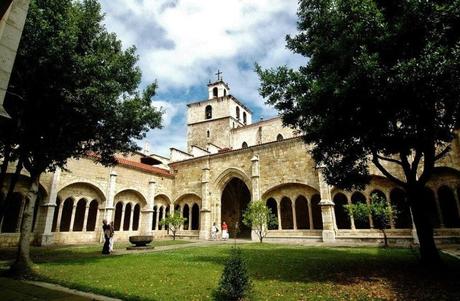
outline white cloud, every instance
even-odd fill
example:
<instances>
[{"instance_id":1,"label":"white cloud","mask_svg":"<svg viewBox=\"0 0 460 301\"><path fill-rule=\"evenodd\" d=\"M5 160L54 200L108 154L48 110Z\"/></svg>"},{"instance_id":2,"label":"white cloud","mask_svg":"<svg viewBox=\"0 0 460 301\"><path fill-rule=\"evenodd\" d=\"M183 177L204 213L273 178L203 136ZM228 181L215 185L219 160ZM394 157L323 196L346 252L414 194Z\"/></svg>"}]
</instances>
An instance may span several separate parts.
<instances>
[{"instance_id":1,"label":"white cloud","mask_svg":"<svg viewBox=\"0 0 460 301\"><path fill-rule=\"evenodd\" d=\"M140 58L139 65L142 70L144 84L158 79L160 95L174 94L178 96L178 91L186 91L193 87L202 87L205 92L207 81L213 79L216 68L224 72L224 80L230 84L232 94L265 117L273 116L277 112L265 105L258 93L259 81L257 75L252 71L254 62L258 62L264 67L271 67L280 65L297 66L304 60L285 49L285 35L296 32L296 19L297 0L123 0L102 0L103 9L106 14L105 22L109 31L115 31L125 46L136 45ZM153 142L155 151L158 147L164 150L172 146L185 145L185 124L180 126L170 123L172 119L185 121L185 105L177 105L175 99L164 99L158 102L170 111L166 116L163 130L149 133L149 139L160 138L160 142Z\"/></svg>"}]
</instances>

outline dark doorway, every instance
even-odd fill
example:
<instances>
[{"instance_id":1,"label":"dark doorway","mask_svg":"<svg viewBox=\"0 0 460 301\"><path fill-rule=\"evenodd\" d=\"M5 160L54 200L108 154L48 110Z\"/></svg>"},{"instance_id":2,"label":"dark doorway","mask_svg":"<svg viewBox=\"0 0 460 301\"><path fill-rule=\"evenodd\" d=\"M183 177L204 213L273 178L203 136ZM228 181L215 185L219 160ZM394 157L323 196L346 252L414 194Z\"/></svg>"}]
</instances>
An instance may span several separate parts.
<instances>
[{"instance_id":1,"label":"dark doorway","mask_svg":"<svg viewBox=\"0 0 460 301\"><path fill-rule=\"evenodd\" d=\"M234 229L236 224L238 224L239 230L237 237L242 238L251 238L251 229L242 223L242 219L243 213L246 209L251 199L251 196L248 188L245 183L241 180L237 178L234 178L228 182L222 194L221 201L221 222L226 222L229 227L229 231L230 237L234 237Z\"/></svg>"}]
</instances>

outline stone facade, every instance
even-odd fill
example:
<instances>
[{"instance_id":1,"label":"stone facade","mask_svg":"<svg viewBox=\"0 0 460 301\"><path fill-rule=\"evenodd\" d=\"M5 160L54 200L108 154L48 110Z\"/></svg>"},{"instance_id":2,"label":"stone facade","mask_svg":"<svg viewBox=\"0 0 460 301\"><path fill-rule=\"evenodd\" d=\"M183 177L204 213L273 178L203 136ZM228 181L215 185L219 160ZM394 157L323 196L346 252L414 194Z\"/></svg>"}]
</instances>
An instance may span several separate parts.
<instances>
[{"instance_id":1,"label":"stone facade","mask_svg":"<svg viewBox=\"0 0 460 301\"><path fill-rule=\"evenodd\" d=\"M208 84L209 99L188 104L188 151L172 149L170 158L136 153L126 157L119 156L116 167L108 168L95 164L91 157L68 161L67 170L46 174L41 179L41 199L35 210L33 243L40 245L96 242L101 240L101 223L104 218L115 223L117 241L126 241L130 235L151 234L158 238L168 236L168 227L159 223L168 214L182 214L187 219L177 235L191 239L209 239L212 222L220 225L226 218L231 234L237 222L241 238L251 234L241 223L241 211L250 201L263 200L278 218L278 226L270 230L267 240L304 242L308 241L343 242L382 242L382 235L374 226L372 218L366 223L357 223L345 213L343 206L353 202L370 202L372 193L377 193L396 206L401 216L392 220L388 233L390 243L403 245L417 242L409 208L403 203L404 191L382 176L375 168L371 168L372 180L364 191L344 191L327 185L318 167L308 153L309 148L292 129L282 127L281 119L277 118L252 123L252 112L229 93L228 85L221 81ZM439 163L438 170L428 186L427 196L432 205L432 221L435 226L435 237L438 242L458 242L460 238L460 140L458 136L452 143L452 151ZM16 245L19 236L17 232L25 202L27 174L23 174L8 212L0 226L0 245ZM396 167L386 166L394 173L402 173ZM15 169L12 163L10 173Z\"/></svg>"}]
</instances>

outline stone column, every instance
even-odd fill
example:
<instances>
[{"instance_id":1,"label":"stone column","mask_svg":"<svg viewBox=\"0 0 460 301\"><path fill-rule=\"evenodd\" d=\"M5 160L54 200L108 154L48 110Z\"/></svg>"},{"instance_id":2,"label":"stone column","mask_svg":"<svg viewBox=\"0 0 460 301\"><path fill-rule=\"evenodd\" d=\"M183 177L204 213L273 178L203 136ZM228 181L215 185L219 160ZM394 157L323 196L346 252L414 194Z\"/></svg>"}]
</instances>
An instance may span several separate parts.
<instances>
[{"instance_id":1,"label":"stone column","mask_svg":"<svg viewBox=\"0 0 460 301\"><path fill-rule=\"evenodd\" d=\"M280 203L277 202L277 206L278 220L278 230L282 230L282 226L281 213Z\"/></svg>"},{"instance_id":2,"label":"stone column","mask_svg":"<svg viewBox=\"0 0 460 301\"><path fill-rule=\"evenodd\" d=\"M202 193L202 203L201 210L200 227L199 238L205 240L210 238L211 218L211 204L209 186L209 179L210 169L208 163L202 170L202 179L201 183Z\"/></svg>"},{"instance_id":3,"label":"stone column","mask_svg":"<svg viewBox=\"0 0 460 301\"><path fill-rule=\"evenodd\" d=\"M348 217L350 218L351 228L352 230L356 230L355 222L353 216L351 215ZM347 196L347 201L350 206L352 204L351 200L351 196L349 199Z\"/></svg>"},{"instance_id":4,"label":"stone column","mask_svg":"<svg viewBox=\"0 0 460 301\"><path fill-rule=\"evenodd\" d=\"M42 231L41 236L39 240L40 246L49 245L53 243L52 227L55 210L60 208L56 208L56 203L59 183L60 181L61 169L57 167L53 174L52 183L51 181L49 197L42 206L44 213L43 217L40 219L42 224L37 230ZM56 228L57 232L59 228L60 217L62 214L62 208L58 217Z\"/></svg>"},{"instance_id":5,"label":"stone column","mask_svg":"<svg viewBox=\"0 0 460 301\"><path fill-rule=\"evenodd\" d=\"M445 228L444 222L442 214L442 211L440 205L438 194L437 190L435 191L434 192L435 202L436 204L437 212L440 224L440 228Z\"/></svg>"},{"instance_id":6,"label":"stone column","mask_svg":"<svg viewBox=\"0 0 460 301\"><path fill-rule=\"evenodd\" d=\"M82 231L85 232L86 232L88 216L89 211L90 203L88 200L87 203L85 207L85 211L84 218L83 227Z\"/></svg>"},{"instance_id":7,"label":"stone column","mask_svg":"<svg viewBox=\"0 0 460 301\"><path fill-rule=\"evenodd\" d=\"M292 207L293 223L293 229L296 230L297 230L297 224L296 215L295 202L293 201L291 201Z\"/></svg>"},{"instance_id":8,"label":"stone column","mask_svg":"<svg viewBox=\"0 0 460 301\"><path fill-rule=\"evenodd\" d=\"M310 230L314 230L313 217L311 201L311 196L310 198L307 202L308 209L309 223L309 228Z\"/></svg>"},{"instance_id":9,"label":"stone column","mask_svg":"<svg viewBox=\"0 0 460 301\"><path fill-rule=\"evenodd\" d=\"M320 191L321 200L318 204L321 206L322 220L323 225L322 238L323 242L335 242L335 228L333 216L334 206L331 195L331 188L326 182L321 168L319 168L318 171Z\"/></svg>"},{"instance_id":10,"label":"stone column","mask_svg":"<svg viewBox=\"0 0 460 301\"><path fill-rule=\"evenodd\" d=\"M158 231L159 227L159 217L160 207L157 207L156 217L155 230L156 231Z\"/></svg>"},{"instance_id":11,"label":"stone column","mask_svg":"<svg viewBox=\"0 0 460 301\"><path fill-rule=\"evenodd\" d=\"M140 229L144 236L145 235L153 235L152 231L153 217L155 202L154 204L154 199L156 192L156 183L154 179L150 179L148 185L148 187L147 204L146 208L143 212L144 217L141 224L139 220L139 225ZM140 213L139 217L139 219L141 215Z\"/></svg>"},{"instance_id":12,"label":"stone column","mask_svg":"<svg viewBox=\"0 0 460 301\"><path fill-rule=\"evenodd\" d=\"M60 232L60 228L62 217L62 212L64 204L64 201L62 201L59 206L58 211L57 221L56 228L56 232Z\"/></svg>"},{"instance_id":13,"label":"stone column","mask_svg":"<svg viewBox=\"0 0 460 301\"><path fill-rule=\"evenodd\" d=\"M179 208L180 212L180 216L183 217L183 208L181 205ZM183 222L180 226L179 230L181 230L182 232L183 228Z\"/></svg>"},{"instance_id":14,"label":"stone column","mask_svg":"<svg viewBox=\"0 0 460 301\"><path fill-rule=\"evenodd\" d=\"M458 193L457 188L456 190L454 186L451 190L453 191L453 194L456 202L458 213L459 217L460 215L460 202Z\"/></svg>"},{"instance_id":15,"label":"stone column","mask_svg":"<svg viewBox=\"0 0 460 301\"><path fill-rule=\"evenodd\" d=\"M410 213L412 224L412 231L411 231L413 239L414 244L419 244L418 234L417 233L415 225L413 216L412 209L413 208L409 207Z\"/></svg>"},{"instance_id":16,"label":"stone column","mask_svg":"<svg viewBox=\"0 0 460 301\"><path fill-rule=\"evenodd\" d=\"M251 159L252 165L252 173L251 177L252 193L253 198L252 201L255 201L260 200L260 189L259 184L260 172L259 161L259 157L258 155L254 155Z\"/></svg>"},{"instance_id":17,"label":"stone column","mask_svg":"<svg viewBox=\"0 0 460 301\"><path fill-rule=\"evenodd\" d=\"M120 231L124 231L124 224L125 214L125 210L126 204L124 203L122 203L122 211L120 225Z\"/></svg>"},{"instance_id":18,"label":"stone column","mask_svg":"<svg viewBox=\"0 0 460 301\"><path fill-rule=\"evenodd\" d=\"M75 200L72 206L71 219L69 228L69 232L73 232L74 223L75 219L76 210L77 204L78 202Z\"/></svg>"},{"instance_id":19,"label":"stone column","mask_svg":"<svg viewBox=\"0 0 460 301\"><path fill-rule=\"evenodd\" d=\"M114 207L114 200L116 188L116 184L117 174L113 169L110 173L109 177L107 194L107 198L104 217L109 223L113 221Z\"/></svg>"},{"instance_id":20,"label":"stone column","mask_svg":"<svg viewBox=\"0 0 460 301\"><path fill-rule=\"evenodd\" d=\"M133 225L134 211L134 207L132 203L131 209L130 216L129 231L133 231Z\"/></svg>"},{"instance_id":21,"label":"stone column","mask_svg":"<svg viewBox=\"0 0 460 301\"><path fill-rule=\"evenodd\" d=\"M189 211L188 224L188 230L191 230L192 228L192 208L189 204L189 209L190 207Z\"/></svg>"}]
</instances>

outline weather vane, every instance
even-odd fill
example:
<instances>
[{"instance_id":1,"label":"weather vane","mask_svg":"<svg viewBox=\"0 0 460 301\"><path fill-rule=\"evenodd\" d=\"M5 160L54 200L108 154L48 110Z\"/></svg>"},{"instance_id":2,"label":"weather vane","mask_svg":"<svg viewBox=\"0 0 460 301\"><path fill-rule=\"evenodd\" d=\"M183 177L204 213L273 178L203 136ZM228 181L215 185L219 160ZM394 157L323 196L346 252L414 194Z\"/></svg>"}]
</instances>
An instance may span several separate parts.
<instances>
[{"instance_id":1,"label":"weather vane","mask_svg":"<svg viewBox=\"0 0 460 301\"><path fill-rule=\"evenodd\" d=\"M218 69L217 73L214 75L217 75L217 81L223 80L222 79L221 74L223 73L219 71L221 70Z\"/></svg>"}]
</instances>

